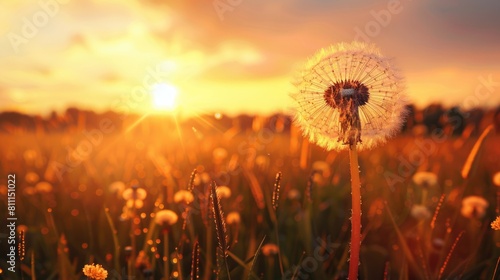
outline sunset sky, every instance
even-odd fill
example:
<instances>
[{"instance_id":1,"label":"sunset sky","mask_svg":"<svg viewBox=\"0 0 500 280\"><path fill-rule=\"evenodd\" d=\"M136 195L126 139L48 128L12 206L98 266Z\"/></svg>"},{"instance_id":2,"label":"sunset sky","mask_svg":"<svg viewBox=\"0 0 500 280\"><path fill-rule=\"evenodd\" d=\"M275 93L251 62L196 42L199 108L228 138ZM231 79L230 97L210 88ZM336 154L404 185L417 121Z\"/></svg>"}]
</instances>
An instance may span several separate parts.
<instances>
[{"instance_id":1,"label":"sunset sky","mask_svg":"<svg viewBox=\"0 0 500 280\"><path fill-rule=\"evenodd\" d=\"M158 98L164 90L175 95L176 108L185 112L219 111L227 114L287 112L291 104L288 94L292 89L290 82L295 69L320 48L343 41L362 40L377 44L386 56L392 57L406 78L408 95L413 103L423 107L432 102L469 107L473 105L494 106L500 104L500 1L496 0L430 0L408 1L328 0L277 1L261 0L151 0L135 1L113 0L60 0L21 1L7 0L2 2L0 10L0 109L46 114L52 110L63 110L69 106L78 106L95 110L142 111L173 107L171 101Z\"/></svg>"}]
</instances>

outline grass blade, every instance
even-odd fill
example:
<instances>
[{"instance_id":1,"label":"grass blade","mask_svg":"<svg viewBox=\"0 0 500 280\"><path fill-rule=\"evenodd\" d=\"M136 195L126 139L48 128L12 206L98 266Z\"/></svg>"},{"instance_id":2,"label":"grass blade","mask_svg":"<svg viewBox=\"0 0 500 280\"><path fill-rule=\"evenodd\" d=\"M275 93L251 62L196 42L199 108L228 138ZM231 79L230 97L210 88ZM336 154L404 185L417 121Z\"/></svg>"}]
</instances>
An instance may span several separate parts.
<instances>
[{"instance_id":1,"label":"grass blade","mask_svg":"<svg viewBox=\"0 0 500 280\"><path fill-rule=\"evenodd\" d=\"M484 141L484 140L493 129L493 125L489 125L483 132L478 139L474 145L462 169L461 174L463 179L468 179L474 166L477 161L477 156L481 148Z\"/></svg>"}]
</instances>

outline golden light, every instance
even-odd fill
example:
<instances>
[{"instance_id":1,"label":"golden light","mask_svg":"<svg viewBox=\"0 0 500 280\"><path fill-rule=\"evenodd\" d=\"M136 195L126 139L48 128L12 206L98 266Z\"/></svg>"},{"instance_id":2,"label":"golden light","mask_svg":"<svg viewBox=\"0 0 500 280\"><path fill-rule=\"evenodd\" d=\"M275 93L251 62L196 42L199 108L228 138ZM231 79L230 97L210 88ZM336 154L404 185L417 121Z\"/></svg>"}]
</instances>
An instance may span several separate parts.
<instances>
[{"instance_id":1,"label":"golden light","mask_svg":"<svg viewBox=\"0 0 500 280\"><path fill-rule=\"evenodd\" d=\"M174 86L170 84L164 83L160 83L153 86L151 91L152 99L152 106L159 110L165 110L169 111L174 110L177 106L177 101L178 89Z\"/></svg>"}]
</instances>

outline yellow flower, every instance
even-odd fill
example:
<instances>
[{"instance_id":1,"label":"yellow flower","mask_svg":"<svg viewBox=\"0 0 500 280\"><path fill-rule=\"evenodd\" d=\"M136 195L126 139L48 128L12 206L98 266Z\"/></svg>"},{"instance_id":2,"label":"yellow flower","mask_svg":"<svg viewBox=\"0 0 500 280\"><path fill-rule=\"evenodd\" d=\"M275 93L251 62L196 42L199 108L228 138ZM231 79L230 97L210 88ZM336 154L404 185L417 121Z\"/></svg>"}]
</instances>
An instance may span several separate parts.
<instances>
[{"instance_id":1,"label":"yellow flower","mask_svg":"<svg viewBox=\"0 0 500 280\"><path fill-rule=\"evenodd\" d=\"M189 191L185 190L178 190L174 195L174 202L178 203L182 202L188 204L192 202L193 202L194 198L193 194Z\"/></svg>"},{"instance_id":2,"label":"yellow flower","mask_svg":"<svg viewBox=\"0 0 500 280\"><path fill-rule=\"evenodd\" d=\"M178 219L178 215L174 212L170 210L162 210L158 212L157 212L155 217L155 221L158 225L163 226L168 226L172 225L176 223Z\"/></svg>"},{"instance_id":3,"label":"yellow flower","mask_svg":"<svg viewBox=\"0 0 500 280\"><path fill-rule=\"evenodd\" d=\"M500 216L497 216L495 220L491 223L491 228L495 230L500 230Z\"/></svg>"},{"instance_id":4,"label":"yellow flower","mask_svg":"<svg viewBox=\"0 0 500 280\"><path fill-rule=\"evenodd\" d=\"M303 70L298 73L295 83L297 91L291 94L296 104L295 121L302 129L304 133L311 141L328 150L339 150L346 149L349 144L357 144L359 149L370 148L385 141L389 137L399 130L404 119L406 100L403 94L403 81L389 61L381 55L379 50L374 46L359 42L354 42L349 44L341 43L319 51L307 62Z\"/></svg>"},{"instance_id":5,"label":"yellow flower","mask_svg":"<svg viewBox=\"0 0 500 280\"><path fill-rule=\"evenodd\" d=\"M107 278L108 274L108 273L102 266L98 264L97 265L91 264L93 265L85 265L83 269L83 271L84 275L93 280L103 280Z\"/></svg>"}]
</instances>

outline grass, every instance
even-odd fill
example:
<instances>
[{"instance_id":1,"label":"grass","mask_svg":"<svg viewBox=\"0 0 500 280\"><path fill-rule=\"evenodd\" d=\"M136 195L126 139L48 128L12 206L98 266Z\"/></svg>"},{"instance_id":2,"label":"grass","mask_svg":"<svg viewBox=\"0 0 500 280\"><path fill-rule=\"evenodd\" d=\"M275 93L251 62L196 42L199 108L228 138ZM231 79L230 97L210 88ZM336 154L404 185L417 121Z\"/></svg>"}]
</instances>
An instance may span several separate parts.
<instances>
[{"instance_id":1,"label":"grass","mask_svg":"<svg viewBox=\"0 0 500 280\"><path fill-rule=\"evenodd\" d=\"M199 275L200 279L254 279L280 279L283 274L290 279L346 279L348 268L351 196L348 152L326 152L292 133L274 131L271 137L261 138L258 131L242 131L230 137L210 129L203 131L203 137L195 137L191 128L181 131L182 143L174 128L142 123L129 132L116 132L104 136L101 142L80 158L68 158L68 150L76 150L85 136L81 130L49 134L20 132L16 134L0 134L0 178L6 178L9 173L16 173L16 223L28 226L25 235L25 259L19 262L16 275L8 274L6 263L0 263L2 274L15 279L81 279L84 264L98 263L108 270L109 279L124 279L131 270L138 279L161 279L165 270L176 279L190 279L191 275ZM382 147L359 154L362 206L362 240L359 271L359 279L493 279L499 254L500 234L488 226L496 216L497 190L491 181L492 175L500 170L500 135L490 132L478 149L474 148L478 137L447 137L443 140L431 142L436 147L432 151L423 149L410 134L402 134ZM135 221L124 215L126 202L121 198L120 191L108 188L114 181L123 181L127 188L137 184L148 192L143 207L137 210ZM468 195L483 196L490 203L485 216L476 220L460 216L461 200ZM154 221L154 213L167 208L177 213L179 220L165 237ZM438 185L424 191L410 180L417 171L430 171L438 174ZM235 231L221 229L223 215L217 215L218 211L226 213L237 211L241 217L236 237L230 235ZM230 198L220 198L215 214L210 196L212 180L219 186L228 186L232 193ZM180 190L190 190L196 199L188 205L173 202L173 194ZM129 265L130 255L126 249L135 239L136 257L142 250L148 258L142 263ZM431 214L430 218L420 221L410 214L413 204L424 204ZM27 173L36 173L41 181L50 182L54 189L49 192L36 191L36 182L27 179ZM275 256L264 256L260 249L267 243L277 244L280 252ZM328 173L311 169L314 161L325 161L331 169ZM55 161L67 167L60 181L53 167ZM0 216L6 217L6 195L1 191ZM227 156L214 159L213 150L221 147L227 151ZM462 174L465 162L473 162L468 165L466 179ZM0 244L1 253L7 252L6 241ZM280 172L279 188L276 194L276 175ZM222 244L217 243L224 234L229 234ZM473 149L475 154L474 159L467 159ZM291 196L296 189L301 197ZM430 137L421 141L433 141Z\"/></svg>"}]
</instances>

